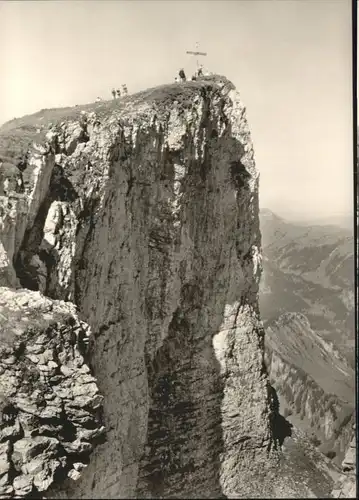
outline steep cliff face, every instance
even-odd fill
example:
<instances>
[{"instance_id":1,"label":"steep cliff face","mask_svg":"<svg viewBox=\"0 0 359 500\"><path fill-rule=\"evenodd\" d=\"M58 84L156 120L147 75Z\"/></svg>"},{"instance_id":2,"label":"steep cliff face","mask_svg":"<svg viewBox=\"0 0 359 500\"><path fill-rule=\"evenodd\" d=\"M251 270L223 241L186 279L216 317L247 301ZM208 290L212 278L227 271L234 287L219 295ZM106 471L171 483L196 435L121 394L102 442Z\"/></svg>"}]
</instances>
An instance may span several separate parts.
<instances>
[{"instance_id":1,"label":"steep cliff face","mask_svg":"<svg viewBox=\"0 0 359 500\"><path fill-rule=\"evenodd\" d=\"M3 192L2 231L2 275L8 286L20 286L77 304L80 317L91 326L90 367L97 379L103 399L103 414L107 442L96 447L89 465L77 481L66 481L50 495L85 498L157 497L204 497L307 496L308 486L277 475L278 458L273 433L273 409L263 357L263 332L259 318L257 296L261 267L258 210L258 177L244 108L232 84L221 76L201 81L161 87L114 102L49 113L54 124L49 127L44 113L5 126L0 134L4 162L1 168ZM23 132L22 150L15 140Z\"/></svg>"}]
</instances>

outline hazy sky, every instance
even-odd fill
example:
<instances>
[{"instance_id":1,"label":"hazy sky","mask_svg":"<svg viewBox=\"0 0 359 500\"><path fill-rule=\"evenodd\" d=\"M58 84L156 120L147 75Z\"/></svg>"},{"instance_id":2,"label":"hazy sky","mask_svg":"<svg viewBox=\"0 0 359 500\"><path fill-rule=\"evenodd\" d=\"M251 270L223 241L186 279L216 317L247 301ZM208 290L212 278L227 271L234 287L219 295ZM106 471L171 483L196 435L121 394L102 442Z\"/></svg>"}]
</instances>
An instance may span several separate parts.
<instances>
[{"instance_id":1,"label":"hazy sky","mask_svg":"<svg viewBox=\"0 0 359 500\"><path fill-rule=\"evenodd\" d=\"M260 196L261 206L270 208L283 216L316 217L352 212L352 133L351 0L217 0L102 1L0 1L0 123L48 107L59 107L95 101L96 97L110 98L111 87L126 82L130 92L173 81L180 66L190 74L196 64L185 52L194 48L197 40L201 49L208 52L204 66L213 72L226 75L238 88L246 106L255 149L256 161L261 175Z\"/></svg>"}]
</instances>

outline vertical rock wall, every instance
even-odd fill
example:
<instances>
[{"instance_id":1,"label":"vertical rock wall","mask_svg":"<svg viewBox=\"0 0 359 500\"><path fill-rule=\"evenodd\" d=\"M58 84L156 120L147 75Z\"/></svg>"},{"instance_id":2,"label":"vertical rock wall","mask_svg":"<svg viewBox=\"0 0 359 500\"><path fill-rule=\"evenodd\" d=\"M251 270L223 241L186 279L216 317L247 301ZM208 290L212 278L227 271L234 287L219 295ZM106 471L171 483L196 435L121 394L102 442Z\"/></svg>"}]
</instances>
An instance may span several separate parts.
<instances>
[{"instance_id":1,"label":"vertical rock wall","mask_svg":"<svg viewBox=\"0 0 359 500\"><path fill-rule=\"evenodd\" d=\"M59 122L47 135L47 147L30 155L40 155L25 219L18 227L15 221L5 225L3 247L9 257L6 272L11 274L13 261L21 285L54 297L74 301L82 317L92 328L91 365L104 399L104 419L107 441L93 452L90 463L78 481L64 485L58 495L84 498L159 497L200 497L273 495L273 485L262 480L276 458L272 448L268 383L263 363L263 334L258 314L257 292L261 268L258 210L258 177L244 108L232 84L224 78L216 77L211 80L163 87L129 98L118 110L99 106L96 111Z\"/></svg>"}]
</instances>

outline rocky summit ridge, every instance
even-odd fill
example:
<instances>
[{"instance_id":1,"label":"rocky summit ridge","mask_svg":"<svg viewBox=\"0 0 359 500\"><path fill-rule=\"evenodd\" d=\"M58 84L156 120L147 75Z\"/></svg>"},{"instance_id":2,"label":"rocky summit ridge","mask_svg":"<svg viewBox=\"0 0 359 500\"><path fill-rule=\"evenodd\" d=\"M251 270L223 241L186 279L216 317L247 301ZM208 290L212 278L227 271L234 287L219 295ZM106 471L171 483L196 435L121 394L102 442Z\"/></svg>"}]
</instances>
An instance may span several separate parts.
<instances>
[{"instance_id":1,"label":"rocky summit ridge","mask_svg":"<svg viewBox=\"0 0 359 500\"><path fill-rule=\"evenodd\" d=\"M278 414L264 362L264 334L258 311L258 293L261 265L258 195L258 174L244 104L232 83L217 75L196 81L162 86L114 101L60 110L47 110L5 124L0 130L0 311L7 343L0 355L1 430L0 487L2 495L73 498L167 498L270 497L275 498L321 496L295 472L282 468ZM330 475L311 461L305 473L319 475L330 490ZM31 374L28 387L21 384Z\"/></svg>"}]
</instances>

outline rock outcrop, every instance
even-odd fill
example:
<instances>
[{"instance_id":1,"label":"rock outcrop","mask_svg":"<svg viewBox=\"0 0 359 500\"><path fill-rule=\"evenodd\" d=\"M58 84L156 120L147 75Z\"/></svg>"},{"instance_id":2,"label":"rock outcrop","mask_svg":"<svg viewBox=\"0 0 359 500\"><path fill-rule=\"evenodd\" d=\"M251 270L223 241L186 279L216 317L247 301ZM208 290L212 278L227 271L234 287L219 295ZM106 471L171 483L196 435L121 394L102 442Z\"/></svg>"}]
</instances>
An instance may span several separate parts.
<instances>
[{"instance_id":1,"label":"rock outcrop","mask_svg":"<svg viewBox=\"0 0 359 500\"><path fill-rule=\"evenodd\" d=\"M0 150L7 162L1 168L3 184L1 241L3 245L2 276L8 286L19 286L76 304L81 319L91 327L93 341L89 346L90 365L102 395L106 443L97 445L78 481L65 480L49 493L51 497L91 498L250 497L282 497L307 495L308 487L292 480L290 475L278 475L279 455L273 429L275 412L263 359L264 342L258 307L258 289L261 267L258 209L258 179L245 109L232 84L222 77L214 77L199 81L161 87L108 103L99 103L90 107L44 112L5 126L0 132ZM21 135L24 131L24 150L13 155L13 138ZM16 170L3 167L15 163Z\"/></svg>"},{"instance_id":2,"label":"rock outcrop","mask_svg":"<svg viewBox=\"0 0 359 500\"><path fill-rule=\"evenodd\" d=\"M342 463L342 469L343 473L335 484L332 494L333 498L357 498L356 493L356 438L355 433L351 441L344 459Z\"/></svg>"},{"instance_id":3,"label":"rock outcrop","mask_svg":"<svg viewBox=\"0 0 359 500\"><path fill-rule=\"evenodd\" d=\"M99 412L102 402L96 382L84 360L89 338L89 326L78 320L73 304L46 299L37 292L25 290L13 290L1 287L0 295L0 497L37 496L47 490L52 483L67 476L77 479L81 468L85 467L93 447L100 439L104 431Z\"/></svg>"}]
</instances>

